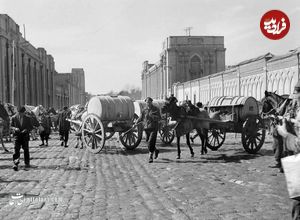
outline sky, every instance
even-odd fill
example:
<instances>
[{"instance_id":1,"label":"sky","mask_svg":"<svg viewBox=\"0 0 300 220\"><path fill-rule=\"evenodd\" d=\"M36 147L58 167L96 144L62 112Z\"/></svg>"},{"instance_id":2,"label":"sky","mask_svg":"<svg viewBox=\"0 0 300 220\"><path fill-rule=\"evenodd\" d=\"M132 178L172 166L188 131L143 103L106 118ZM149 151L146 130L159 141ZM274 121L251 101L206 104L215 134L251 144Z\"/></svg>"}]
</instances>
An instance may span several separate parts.
<instances>
[{"instance_id":1,"label":"sky","mask_svg":"<svg viewBox=\"0 0 300 220\"><path fill-rule=\"evenodd\" d=\"M61 73L70 72L72 68L85 68L86 91L96 94L106 93L112 90L116 91L133 86L141 88L141 78L142 64L146 59L151 63L156 63L159 59L159 55L162 50L162 43L168 36L185 35L184 28L192 26L191 35L199 36L212 35L224 36L226 51L226 65L234 65L246 59L252 58L269 52L280 55L300 46L300 0L294 0L171 0L25 0L0 0L0 13L7 14L19 25L22 33L24 23L26 28L26 39L36 47L44 47L54 58L57 72ZM273 9L278 9L283 11L288 15L291 25L289 33L283 39L275 41L265 38L260 30L259 23L263 13Z\"/></svg>"}]
</instances>

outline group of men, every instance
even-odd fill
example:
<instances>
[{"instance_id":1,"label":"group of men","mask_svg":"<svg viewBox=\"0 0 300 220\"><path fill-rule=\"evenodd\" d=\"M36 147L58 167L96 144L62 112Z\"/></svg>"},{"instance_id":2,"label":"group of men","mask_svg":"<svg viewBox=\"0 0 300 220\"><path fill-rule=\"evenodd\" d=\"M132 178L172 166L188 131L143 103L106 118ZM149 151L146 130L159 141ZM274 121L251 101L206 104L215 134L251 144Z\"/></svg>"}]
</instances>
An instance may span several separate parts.
<instances>
[{"instance_id":1,"label":"group of men","mask_svg":"<svg viewBox=\"0 0 300 220\"><path fill-rule=\"evenodd\" d=\"M17 113L12 117L11 123L11 127L13 131L15 140L14 140L13 169L18 172L18 166L20 162L20 149L22 148L24 153L24 157L25 169L31 168L30 163L29 143L30 137L30 132L33 128L33 126L31 118L25 114L27 109L23 106L20 106ZM59 132L61 139L61 146L68 147L67 142L68 144L68 139L70 127L70 123L67 119L70 115L70 110L69 112L68 107L64 107L63 111L59 115L58 120ZM44 146L44 141L46 141L46 145L48 144L49 132L50 134L49 128L49 119L46 116L42 117L41 126L44 128L41 132L41 137L42 143L40 146Z\"/></svg>"}]
</instances>

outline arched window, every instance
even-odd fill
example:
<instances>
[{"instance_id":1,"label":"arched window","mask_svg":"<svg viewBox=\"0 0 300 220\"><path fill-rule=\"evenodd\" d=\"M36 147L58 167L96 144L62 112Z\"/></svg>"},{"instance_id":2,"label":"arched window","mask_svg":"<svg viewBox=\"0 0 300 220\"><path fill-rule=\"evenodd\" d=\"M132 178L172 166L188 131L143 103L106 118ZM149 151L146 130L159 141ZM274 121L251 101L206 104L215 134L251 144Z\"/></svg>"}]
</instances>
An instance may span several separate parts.
<instances>
[{"instance_id":1,"label":"arched window","mask_svg":"<svg viewBox=\"0 0 300 220\"><path fill-rule=\"evenodd\" d=\"M190 68L189 72L191 73L191 78L193 79L201 77L203 73L201 61L200 57L196 55L195 55L191 58L190 63Z\"/></svg>"}]
</instances>

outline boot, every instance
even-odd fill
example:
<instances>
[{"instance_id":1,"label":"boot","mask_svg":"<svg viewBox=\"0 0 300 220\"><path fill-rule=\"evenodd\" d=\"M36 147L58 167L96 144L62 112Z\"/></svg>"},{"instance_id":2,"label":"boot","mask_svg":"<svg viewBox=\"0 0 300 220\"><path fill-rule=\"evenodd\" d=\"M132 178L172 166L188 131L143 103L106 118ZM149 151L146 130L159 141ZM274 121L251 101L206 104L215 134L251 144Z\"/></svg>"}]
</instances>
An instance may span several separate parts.
<instances>
[{"instance_id":1,"label":"boot","mask_svg":"<svg viewBox=\"0 0 300 220\"><path fill-rule=\"evenodd\" d=\"M155 155L154 159L157 159L159 154L159 150L156 149L155 151Z\"/></svg>"},{"instance_id":2,"label":"boot","mask_svg":"<svg viewBox=\"0 0 300 220\"><path fill-rule=\"evenodd\" d=\"M153 153L150 153L149 159L149 163L153 163Z\"/></svg>"}]
</instances>

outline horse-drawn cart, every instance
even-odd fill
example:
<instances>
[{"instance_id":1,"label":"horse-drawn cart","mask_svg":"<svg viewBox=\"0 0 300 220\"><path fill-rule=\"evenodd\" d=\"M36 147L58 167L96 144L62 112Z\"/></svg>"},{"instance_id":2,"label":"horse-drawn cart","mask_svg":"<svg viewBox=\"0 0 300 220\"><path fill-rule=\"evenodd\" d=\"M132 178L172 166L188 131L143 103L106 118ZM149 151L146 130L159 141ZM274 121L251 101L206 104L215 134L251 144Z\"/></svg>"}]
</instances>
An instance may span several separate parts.
<instances>
[{"instance_id":1,"label":"horse-drawn cart","mask_svg":"<svg viewBox=\"0 0 300 220\"><path fill-rule=\"evenodd\" d=\"M89 101L87 105L87 114L84 118L82 123L82 134L83 142L87 148L89 150L94 153L97 153L101 151L105 144L105 142L108 138L107 134L112 133L119 132L119 138L122 145L126 147L126 149L132 150L136 148L141 141L142 137L142 128L141 124L134 126L136 119L134 112L134 105L133 101L129 97L123 96L93 96Z\"/></svg>"},{"instance_id":2,"label":"horse-drawn cart","mask_svg":"<svg viewBox=\"0 0 300 220\"><path fill-rule=\"evenodd\" d=\"M209 103L207 107L210 115L212 118L217 119L213 122L210 122L210 128L209 130L207 147L208 147L212 150L216 150L220 148L225 141L226 133L241 133L241 137L243 146L245 150L249 153L254 154L258 152L262 146L264 142L265 138L265 126L263 121L259 115L259 108L258 103L256 99L252 97L247 97L237 96L233 97L224 96L220 97L214 97Z\"/></svg>"},{"instance_id":3,"label":"horse-drawn cart","mask_svg":"<svg viewBox=\"0 0 300 220\"><path fill-rule=\"evenodd\" d=\"M162 117L160 121L159 122L159 132L161 141L166 144L171 144L174 139L175 135L174 131L170 125L170 117L167 116L169 115L163 114L162 113L162 108L165 104L166 101L164 100L153 100L153 105L157 107L160 111L161 117ZM134 102L135 108L135 117L139 117L140 116L142 111L146 106L146 105L145 101L141 100L138 100Z\"/></svg>"}]
</instances>

